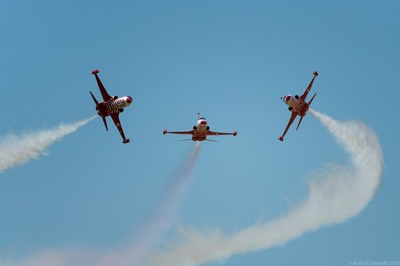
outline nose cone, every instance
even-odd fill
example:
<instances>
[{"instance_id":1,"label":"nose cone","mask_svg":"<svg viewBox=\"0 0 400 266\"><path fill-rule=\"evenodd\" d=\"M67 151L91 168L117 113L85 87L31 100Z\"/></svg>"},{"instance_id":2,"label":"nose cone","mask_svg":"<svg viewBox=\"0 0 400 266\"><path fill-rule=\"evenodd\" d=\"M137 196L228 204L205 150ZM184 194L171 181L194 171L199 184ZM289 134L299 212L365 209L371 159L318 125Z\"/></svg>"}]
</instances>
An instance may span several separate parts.
<instances>
[{"instance_id":1,"label":"nose cone","mask_svg":"<svg viewBox=\"0 0 400 266\"><path fill-rule=\"evenodd\" d=\"M289 95L287 95L283 97L283 101L286 103L290 101L291 97L291 95L287 94Z\"/></svg>"},{"instance_id":2,"label":"nose cone","mask_svg":"<svg viewBox=\"0 0 400 266\"><path fill-rule=\"evenodd\" d=\"M201 120L200 123L202 125L206 125L208 123L204 120Z\"/></svg>"},{"instance_id":3,"label":"nose cone","mask_svg":"<svg viewBox=\"0 0 400 266\"><path fill-rule=\"evenodd\" d=\"M132 102L132 98L128 96L126 100L128 104L131 104Z\"/></svg>"}]
</instances>

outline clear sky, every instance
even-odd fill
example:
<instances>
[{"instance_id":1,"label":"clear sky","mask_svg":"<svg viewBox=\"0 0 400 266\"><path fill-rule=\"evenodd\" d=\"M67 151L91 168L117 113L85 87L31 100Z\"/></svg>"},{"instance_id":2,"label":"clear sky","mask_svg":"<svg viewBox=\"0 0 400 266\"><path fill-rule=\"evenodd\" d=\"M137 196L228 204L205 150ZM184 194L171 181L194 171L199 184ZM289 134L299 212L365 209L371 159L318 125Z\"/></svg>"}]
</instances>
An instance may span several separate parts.
<instances>
[{"instance_id":1,"label":"clear sky","mask_svg":"<svg viewBox=\"0 0 400 266\"><path fill-rule=\"evenodd\" d=\"M218 137L219 143L203 142L190 181L184 189L172 227L156 241L161 245L176 235L178 226L189 226L204 230L217 228L229 235L256 223L268 221L281 216L308 195L306 181L310 173L330 163L348 164L348 157L324 127L311 115L306 116L297 132L291 127L283 143L278 141L291 115L280 97L288 93L301 95L310 81L314 70L319 72L311 93L317 92L312 108L339 120L360 120L374 130L381 142L384 158L383 182L369 205L357 216L343 223L321 228L288 242L284 245L231 257L225 265L348 265L349 261L400 261L399 175L394 166L399 161L398 116L400 57L400 1L392 1L207 1L16 1L2 0L0 6L1 136L47 129L88 118L96 114L89 90L101 98L91 70L98 68L103 83L111 95L132 96L133 103L120 117L126 135L133 142L125 146L110 119L107 133L99 117L47 149L49 155L0 173L0 260L15 261L49 249L84 248L96 250L115 250L129 244L150 220L168 186L181 169L194 146L192 142L180 142L180 136L162 134L163 130L190 130L196 121L198 112L207 119L213 131L238 131L237 137Z\"/></svg>"}]
</instances>

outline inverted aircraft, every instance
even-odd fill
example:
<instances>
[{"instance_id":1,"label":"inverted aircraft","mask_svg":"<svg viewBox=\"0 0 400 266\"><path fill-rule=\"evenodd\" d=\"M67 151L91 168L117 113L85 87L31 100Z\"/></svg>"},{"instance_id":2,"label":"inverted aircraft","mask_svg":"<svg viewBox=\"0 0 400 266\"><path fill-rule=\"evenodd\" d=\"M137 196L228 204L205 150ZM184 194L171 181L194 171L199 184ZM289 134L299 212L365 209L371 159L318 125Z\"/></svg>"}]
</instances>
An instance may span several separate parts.
<instances>
[{"instance_id":1,"label":"inverted aircraft","mask_svg":"<svg viewBox=\"0 0 400 266\"><path fill-rule=\"evenodd\" d=\"M125 144L130 142L130 139L126 138L122 127L119 118L119 114L123 112L125 108L129 106L132 102L132 97L128 96L119 97L117 96L110 96L106 90L98 76L99 70L92 70L92 74L95 75L96 80L104 102L99 103L91 91L89 91L96 105L96 110L98 111L98 115L102 117L106 129L108 132L108 128L106 118L106 117L110 115L117 128L120 134L123 139L123 143Z\"/></svg>"},{"instance_id":2,"label":"inverted aircraft","mask_svg":"<svg viewBox=\"0 0 400 266\"><path fill-rule=\"evenodd\" d=\"M169 132L166 130L163 131L163 134L175 134L188 135L192 135L192 136L191 140L196 141L216 141L207 139L207 136L215 136L230 135L235 136L237 135L237 131L235 131L231 133L220 132L216 132L210 131L210 128L207 121L204 117L200 117L200 113L198 113L198 119L196 123L193 127L193 130L187 131L181 131Z\"/></svg>"},{"instance_id":3,"label":"inverted aircraft","mask_svg":"<svg viewBox=\"0 0 400 266\"><path fill-rule=\"evenodd\" d=\"M297 126L296 130L298 129L301 123L303 118L306 114L307 113L312 102L317 93L314 94L314 95L308 103L305 101L316 77L318 76L318 72L314 71L313 74L314 75L310 83L303 94L300 96L297 95L293 96L289 94L281 98L285 104L289 105L288 109L292 112L291 116L282 136L278 137L280 141L283 141L286 134L291 125L298 115L299 117L300 115L300 120Z\"/></svg>"}]
</instances>

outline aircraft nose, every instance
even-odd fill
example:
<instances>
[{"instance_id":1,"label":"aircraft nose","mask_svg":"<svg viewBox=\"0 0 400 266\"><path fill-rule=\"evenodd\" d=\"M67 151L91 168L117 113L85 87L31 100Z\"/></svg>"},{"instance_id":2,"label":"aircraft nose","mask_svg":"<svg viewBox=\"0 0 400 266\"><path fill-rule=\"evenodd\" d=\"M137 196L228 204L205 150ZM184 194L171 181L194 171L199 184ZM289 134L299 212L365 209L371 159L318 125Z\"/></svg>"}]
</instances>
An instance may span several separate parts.
<instances>
[{"instance_id":1,"label":"aircraft nose","mask_svg":"<svg viewBox=\"0 0 400 266\"><path fill-rule=\"evenodd\" d=\"M127 99L127 103L131 104L132 102L132 98L128 96Z\"/></svg>"},{"instance_id":2,"label":"aircraft nose","mask_svg":"<svg viewBox=\"0 0 400 266\"><path fill-rule=\"evenodd\" d=\"M199 123L203 125L207 124L208 123L204 120L203 120Z\"/></svg>"},{"instance_id":3,"label":"aircraft nose","mask_svg":"<svg viewBox=\"0 0 400 266\"><path fill-rule=\"evenodd\" d=\"M283 101L286 102L288 102L291 98L291 96L289 95L287 95L283 97Z\"/></svg>"}]
</instances>

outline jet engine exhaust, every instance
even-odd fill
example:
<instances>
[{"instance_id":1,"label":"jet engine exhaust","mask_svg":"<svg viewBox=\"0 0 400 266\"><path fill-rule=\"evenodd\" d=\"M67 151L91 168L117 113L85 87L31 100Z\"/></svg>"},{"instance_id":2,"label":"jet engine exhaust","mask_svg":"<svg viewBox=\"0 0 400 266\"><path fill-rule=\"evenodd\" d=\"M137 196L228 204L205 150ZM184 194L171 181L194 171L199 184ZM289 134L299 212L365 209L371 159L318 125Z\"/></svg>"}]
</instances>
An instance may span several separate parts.
<instances>
[{"instance_id":1,"label":"jet engine exhaust","mask_svg":"<svg viewBox=\"0 0 400 266\"><path fill-rule=\"evenodd\" d=\"M183 228L180 232L180 237L173 244L169 243L166 249L160 250L149 258L150 265L154 266L165 265L186 266L199 265L216 261L223 261L234 255L268 249L272 247L282 245L291 240L300 237L305 233L314 231L321 227L344 222L360 213L374 196L380 184L383 170L383 157L379 140L373 131L362 123L354 121L344 122L337 121L314 110L309 111L327 128L339 144L343 146L350 159L350 166L331 165L313 174L313 178L308 182L309 192L307 198L283 216L263 224L257 223L231 235L227 236L217 229L210 231L204 232L194 228Z\"/></svg>"},{"instance_id":2,"label":"jet engine exhaust","mask_svg":"<svg viewBox=\"0 0 400 266\"><path fill-rule=\"evenodd\" d=\"M13 134L0 137L0 173L8 169L24 164L33 159L37 159L41 156L47 155L46 150L49 147L57 141L61 140L65 136L73 133L96 117L97 116L95 116L70 124L61 124L57 127L52 129L38 131L18 136Z\"/></svg>"}]
</instances>

